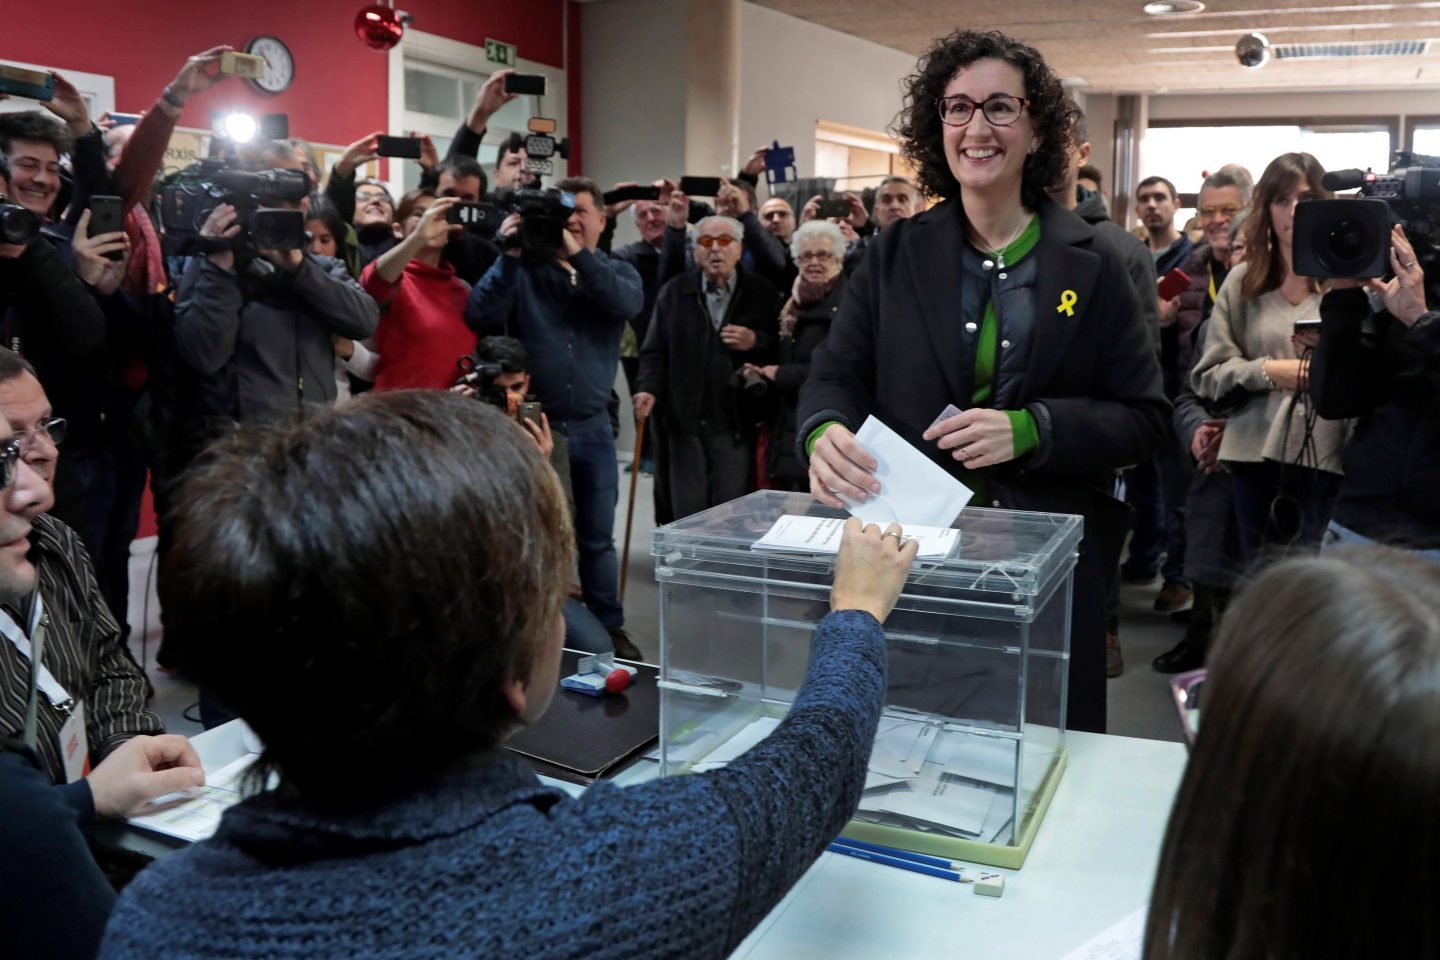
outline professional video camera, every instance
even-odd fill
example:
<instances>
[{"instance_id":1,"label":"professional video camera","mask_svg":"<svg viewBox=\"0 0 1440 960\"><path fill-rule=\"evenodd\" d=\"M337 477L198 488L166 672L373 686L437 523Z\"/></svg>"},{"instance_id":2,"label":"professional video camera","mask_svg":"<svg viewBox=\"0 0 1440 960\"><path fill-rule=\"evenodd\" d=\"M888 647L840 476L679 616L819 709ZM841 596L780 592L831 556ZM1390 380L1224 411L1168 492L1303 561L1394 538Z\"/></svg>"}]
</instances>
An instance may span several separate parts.
<instances>
[{"instance_id":1,"label":"professional video camera","mask_svg":"<svg viewBox=\"0 0 1440 960\"><path fill-rule=\"evenodd\" d=\"M41 224L39 219L35 214L21 206L5 202L0 202L0 243L11 245L27 245L39 235Z\"/></svg>"},{"instance_id":2,"label":"professional video camera","mask_svg":"<svg viewBox=\"0 0 1440 960\"><path fill-rule=\"evenodd\" d=\"M526 394L522 401L503 386L496 386L493 381L508 371L500 364L482 360L474 355L466 355L458 358L457 365L463 374L456 380L456 386L465 385L475 390L478 399L495 407L517 421L528 419L539 425L541 405L534 394Z\"/></svg>"},{"instance_id":3,"label":"professional video camera","mask_svg":"<svg viewBox=\"0 0 1440 960\"><path fill-rule=\"evenodd\" d=\"M575 205L573 194L553 188L527 188L518 190L505 189L488 196L487 200L506 214L517 213L521 215L521 226L513 238L496 238L503 245L516 245L527 254L549 254L564 246L564 232Z\"/></svg>"},{"instance_id":4,"label":"professional video camera","mask_svg":"<svg viewBox=\"0 0 1440 960\"><path fill-rule=\"evenodd\" d=\"M303 211L296 209L272 209L277 203L297 203L310 193L312 183L303 171L284 169L248 170L237 168L223 158L205 158L167 179L161 190L161 221L165 229L165 251L176 256L208 254L225 250L242 251L303 249L306 245ZM233 238L202 237L199 232L216 206L223 203L234 205L242 231Z\"/></svg>"},{"instance_id":5,"label":"professional video camera","mask_svg":"<svg viewBox=\"0 0 1440 960\"><path fill-rule=\"evenodd\" d=\"M1387 175L1353 169L1332 171L1323 175L1322 184L1332 192L1360 188L1356 198L1302 202L1296 206L1293 230L1294 269L1297 274L1318 278L1376 278L1390 273L1390 234L1394 224L1400 224L1427 272L1436 256L1435 237L1440 228L1440 158L1398 151Z\"/></svg>"}]
</instances>

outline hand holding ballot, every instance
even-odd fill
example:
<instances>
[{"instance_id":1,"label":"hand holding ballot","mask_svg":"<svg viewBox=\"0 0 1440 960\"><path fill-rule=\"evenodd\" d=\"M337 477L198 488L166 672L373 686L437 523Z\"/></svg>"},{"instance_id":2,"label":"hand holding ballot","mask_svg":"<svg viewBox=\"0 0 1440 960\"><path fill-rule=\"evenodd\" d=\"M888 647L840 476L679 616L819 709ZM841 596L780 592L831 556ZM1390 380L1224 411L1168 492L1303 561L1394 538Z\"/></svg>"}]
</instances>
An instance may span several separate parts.
<instances>
[{"instance_id":1,"label":"hand holding ballot","mask_svg":"<svg viewBox=\"0 0 1440 960\"><path fill-rule=\"evenodd\" d=\"M853 515L869 522L948 527L972 496L972 491L876 417L870 415L853 436L840 424L831 425L815 444L810 469L812 495L828 506L845 508Z\"/></svg>"},{"instance_id":2,"label":"hand holding ballot","mask_svg":"<svg viewBox=\"0 0 1440 960\"><path fill-rule=\"evenodd\" d=\"M877 525L864 523L852 516L845 524L840 550L835 565L834 582L831 593L831 610L855 609L871 613L878 621L883 622L897 601L919 547L918 541L904 541L899 524L890 524L883 533Z\"/></svg>"},{"instance_id":3,"label":"hand holding ballot","mask_svg":"<svg viewBox=\"0 0 1440 960\"><path fill-rule=\"evenodd\" d=\"M881 491L880 482L873 476L878 463L843 424L835 423L828 427L815 443L811 452L809 472L811 494L822 503L835 508L846 508L846 500L862 502Z\"/></svg>"}]
</instances>

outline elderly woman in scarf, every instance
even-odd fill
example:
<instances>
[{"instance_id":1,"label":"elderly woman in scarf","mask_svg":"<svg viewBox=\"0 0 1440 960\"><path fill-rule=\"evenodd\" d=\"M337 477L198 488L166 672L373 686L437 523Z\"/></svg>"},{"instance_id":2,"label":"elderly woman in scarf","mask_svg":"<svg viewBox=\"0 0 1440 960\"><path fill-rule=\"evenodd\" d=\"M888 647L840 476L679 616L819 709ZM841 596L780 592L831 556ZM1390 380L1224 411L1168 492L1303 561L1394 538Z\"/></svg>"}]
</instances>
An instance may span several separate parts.
<instances>
[{"instance_id":1,"label":"elderly woman in scarf","mask_svg":"<svg viewBox=\"0 0 1440 960\"><path fill-rule=\"evenodd\" d=\"M799 272L780 314L779 362L770 366L746 366L774 383L765 470L771 488L803 491L809 489L808 468L796 455L796 405L800 389L809 373L811 353L824 341L841 300L845 284L842 268L848 243L838 226L830 221L815 220L803 224L791 238L791 253Z\"/></svg>"}]
</instances>

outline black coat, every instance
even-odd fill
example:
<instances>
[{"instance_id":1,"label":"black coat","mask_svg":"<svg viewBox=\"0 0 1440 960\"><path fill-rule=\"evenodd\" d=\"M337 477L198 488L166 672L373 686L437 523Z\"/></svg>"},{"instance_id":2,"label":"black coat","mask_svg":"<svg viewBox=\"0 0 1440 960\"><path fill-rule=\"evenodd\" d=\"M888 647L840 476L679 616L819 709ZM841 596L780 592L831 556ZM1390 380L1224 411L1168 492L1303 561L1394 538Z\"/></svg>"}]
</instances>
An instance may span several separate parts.
<instances>
[{"instance_id":1,"label":"black coat","mask_svg":"<svg viewBox=\"0 0 1440 960\"><path fill-rule=\"evenodd\" d=\"M725 322L756 330L756 344L749 352L726 349L715 330L703 294L703 272L694 268L665 283L657 297L655 313L641 351L637 391L655 395L667 431L692 435L711 430L743 429L759 417L742 400L743 394L730 385L730 376L746 362L764 366L773 361L780 301L777 293L764 278L737 267L737 282Z\"/></svg>"},{"instance_id":2,"label":"black coat","mask_svg":"<svg viewBox=\"0 0 1440 960\"><path fill-rule=\"evenodd\" d=\"M1333 515L1337 522L1369 538L1396 545L1429 549L1440 547L1440 415L1440 316L1427 315L1427 321L1408 327L1387 312L1372 314L1363 289L1329 291L1321 302L1322 334L1310 369L1309 391L1320 416L1328 419L1361 418L1344 453L1345 478ZM1431 289L1429 303L1437 302Z\"/></svg>"},{"instance_id":3,"label":"black coat","mask_svg":"<svg viewBox=\"0 0 1440 960\"><path fill-rule=\"evenodd\" d=\"M1047 199L1039 205L1041 237L1031 255L1037 264L1033 337L1013 408L1032 412L1041 442L1033 452L989 470L990 506L1083 515L1086 534L1075 579L1069 723L1077 729L1104 730L1104 568L1129 517L1125 507L1109 495L1114 471L1153 456L1166 434L1171 410L1163 395L1160 369L1125 267L1111 245L1074 214ZM961 322L961 258L965 235L963 207L954 199L885 229L872 241L859 271L852 277L827 341L815 352L797 412L801 443L818 424L835 419L855 430L872 413L963 482L968 470L920 435L949 403L963 410L972 405L974 365L977 332L967 332Z\"/></svg>"},{"instance_id":4,"label":"black coat","mask_svg":"<svg viewBox=\"0 0 1440 960\"><path fill-rule=\"evenodd\" d=\"M796 433L797 427L796 412L800 391L809 374L812 355L829 334L830 326L842 300L847 279L842 273L830 294L823 300L800 311L792 337L780 339L777 352L777 368L770 401L775 405L770 420L770 433L767 460L767 473L773 480L805 487L809 467L798 454Z\"/></svg>"}]
</instances>

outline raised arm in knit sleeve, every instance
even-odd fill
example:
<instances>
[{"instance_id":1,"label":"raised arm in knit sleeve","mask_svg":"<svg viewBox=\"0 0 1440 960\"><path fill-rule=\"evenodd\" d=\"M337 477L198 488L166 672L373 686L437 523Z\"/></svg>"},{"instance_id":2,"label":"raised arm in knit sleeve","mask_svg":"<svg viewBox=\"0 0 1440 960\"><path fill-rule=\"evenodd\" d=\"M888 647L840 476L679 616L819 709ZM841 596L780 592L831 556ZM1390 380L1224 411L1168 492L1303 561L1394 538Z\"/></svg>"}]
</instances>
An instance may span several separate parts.
<instances>
[{"instance_id":1,"label":"raised arm in knit sleeve","mask_svg":"<svg viewBox=\"0 0 1440 960\"><path fill-rule=\"evenodd\" d=\"M577 805L603 804L623 809L629 824L668 823L678 816L705 828L682 834L669 827L664 848L646 854L647 889L665 891L667 911L678 918L662 926L632 957L726 958L784 896L851 818L860 797L883 701L886 671L883 629L871 615L857 611L829 613L815 633L805 680L788 715L772 735L721 770L666 779L621 791L603 783L587 792Z\"/></svg>"}]
</instances>

